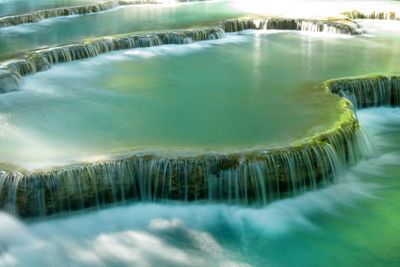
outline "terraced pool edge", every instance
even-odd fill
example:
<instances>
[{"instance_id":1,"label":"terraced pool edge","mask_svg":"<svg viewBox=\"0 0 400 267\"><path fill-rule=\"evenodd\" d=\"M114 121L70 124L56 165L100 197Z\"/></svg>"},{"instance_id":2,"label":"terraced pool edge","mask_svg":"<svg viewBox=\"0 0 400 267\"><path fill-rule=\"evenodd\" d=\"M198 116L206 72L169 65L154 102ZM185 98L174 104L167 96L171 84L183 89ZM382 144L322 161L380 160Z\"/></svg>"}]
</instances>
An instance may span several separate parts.
<instances>
[{"instance_id":1,"label":"terraced pool edge","mask_svg":"<svg viewBox=\"0 0 400 267\"><path fill-rule=\"evenodd\" d=\"M284 196L293 195L333 182L341 169L345 166L353 166L364 154L362 148L363 136L351 103L343 97L339 102L341 111L338 121L331 129L288 146L279 148L269 148L229 153L211 153L189 156L174 155L165 157L150 153L130 156L109 161L75 165L35 172L0 172L0 207L10 213L23 217L34 217L93 207L101 207L111 203L137 200L146 201L179 200L186 201L207 200L241 204L264 203ZM182 44L194 41L222 38L226 31L235 31L266 28L277 20L270 22L266 20L237 19L222 22L218 27L187 31L160 33L141 35L130 34L87 40L75 50L62 47L49 49L40 55L37 51L25 60L37 70L44 70L48 68L39 68L42 62L54 63L71 61L76 59L90 57L90 52L78 53L83 46L87 52L94 47L104 52L122 49L127 46L140 47L169 43ZM359 107L375 105L386 105L399 106L400 89L399 76L374 75L356 78L331 80L322 84L321 89L342 96L363 95L366 104ZM281 25L299 28L296 20L280 19ZM23 63L18 68L6 65L17 73L29 74ZM357 97L349 98L357 104Z\"/></svg>"}]
</instances>

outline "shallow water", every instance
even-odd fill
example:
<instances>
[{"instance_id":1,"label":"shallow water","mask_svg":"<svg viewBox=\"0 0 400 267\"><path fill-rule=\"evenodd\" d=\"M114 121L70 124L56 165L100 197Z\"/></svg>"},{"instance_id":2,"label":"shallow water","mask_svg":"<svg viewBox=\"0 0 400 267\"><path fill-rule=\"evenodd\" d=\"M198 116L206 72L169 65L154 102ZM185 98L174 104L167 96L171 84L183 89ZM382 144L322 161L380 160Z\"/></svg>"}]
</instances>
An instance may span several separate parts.
<instances>
[{"instance_id":1,"label":"shallow water","mask_svg":"<svg viewBox=\"0 0 400 267\"><path fill-rule=\"evenodd\" d=\"M374 266L396 266L399 261L400 201L398 193L400 170L400 130L400 109L374 108L358 112L361 122L369 133L372 141L375 145L375 154L367 161L361 163L345 173L338 184L323 190L312 192L296 198L278 201L262 209L217 205L143 204L114 208L88 214L24 225L2 213L0 223L0 239L5 251L0 256L0 266L69 266L73 264L81 266L122 266L135 264L142 266L158 265L169 266L201 266L212 261L215 266L363 266L367 264Z\"/></svg>"}]
</instances>

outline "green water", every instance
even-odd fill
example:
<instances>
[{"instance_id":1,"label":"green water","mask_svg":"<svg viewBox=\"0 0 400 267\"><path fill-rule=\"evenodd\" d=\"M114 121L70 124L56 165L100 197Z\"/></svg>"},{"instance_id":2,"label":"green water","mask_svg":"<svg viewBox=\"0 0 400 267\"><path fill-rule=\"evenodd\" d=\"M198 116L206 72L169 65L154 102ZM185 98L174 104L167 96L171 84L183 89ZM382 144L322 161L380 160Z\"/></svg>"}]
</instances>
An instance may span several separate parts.
<instances>
[{"instance_id":1,"label":"green water","mask_svg":"<svg viewBox=\"0 0 400 267\"><path fill-rule=\"evenodd\" d=\"M400 40L395 34L346 38L288 32L251 32L229 35L226 39L183 46L167 46L130 50L108 54L95 58L54 66L51 70L26 77L23 90L3 95L0 100L0 113L2 121L2 137L0 141L0 161L13 164L31 169L74 162L106 159L111 156L141 151L157 151L168 155L212 151L228 151L281 146L331 128L338 118L338 98L318 90L317 85L328 78L363 74L378 71L395 72L399 70Z\"/></svg>"},{"instance_id":2,"label":"green water","mask_svg":"<svg viewBox=\"0 0 400 267\"><path fill-rule=\"evenodd\" d=\"M246 33L230 36L226 40L201 43L189 46L140 49L108 54L97 58L55 66L49 71L26 77L23 90L0 96L0 160L33 169L83 159L97 159L110 154L142 149L139 144L147 146L201 149L229 149L264 144L277 144L298 138L330 125L335 116L334 98L311 90L313 86L326 79L377 72L399 72L400 49L399 24L394 23L389 27L391 31L349 38L282 32L271 34ZM220 205L142 204L120 207L63 218L27 224L0 212L0 266L278 266L399 266L400 234L400 181L400 114L399 109L379 108L357 112L361 123L367 130L375 147L372 157L342 174L337 185L295 198L281 200L261 209ZM71 22L61 19L48 24L26 25L8 32L0 30L3 55L49 43L65 42L88 35L97 36L83 26L82 35L68 34L82 29L51 30L54 25ZM42 33L31 31L31 27L44 27ZM184 24L170 19L171 27ZM119 25L109 27L118 33ZM85 16L76 19L93 18Z\"/></svg>"},{"instance_id":3,"label":"green water","mask_svg":"<svg viewBox=\"0 0 400 267\"><path fill-rule=\"evenodd\" d=\"M79 16L61 17L46 20L36 23L22 25L0 29L0 59L9 58L26 50L34 49L38 47L49 46L77 42L81 41L88 38L123 33L142 31L156 31L168 29L176 29L189 28L207 21L216 21L228 18L244 15L242 11L233 10L228 2L215 2L211 3L201 2L166 6L152 5L154 6L129 6L102 13Z\"/></svg>"}]
</instances>

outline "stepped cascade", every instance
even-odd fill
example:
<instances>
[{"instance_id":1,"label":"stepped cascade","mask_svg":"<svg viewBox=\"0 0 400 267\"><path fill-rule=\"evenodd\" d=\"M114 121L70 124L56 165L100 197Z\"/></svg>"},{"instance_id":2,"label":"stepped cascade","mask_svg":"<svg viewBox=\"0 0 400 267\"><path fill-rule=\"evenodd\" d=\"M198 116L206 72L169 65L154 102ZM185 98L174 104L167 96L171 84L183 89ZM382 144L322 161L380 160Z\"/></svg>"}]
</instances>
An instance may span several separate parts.
<instances>
[{"instance_id":1,"label":"stepped cascade","mask_svg":"<svg viewBox=\"0 0 400 267\"><path fill-rule=\"evenodd\" d=\"M342 120L336 128L308 140L303 144L274 149L258 150L242 153L160 157L155 154L136 155L104 162L29 173L23 172L2 172L1 177L1 206L10 213L25 217L36 217L93 207L99 208L112 203L131 201L165 201L170 200L193 201L224 201L235 204L264 204L280 197L297 194L335 181L338 174L345 166L353 166L367 153L364 137L348 101L342 99ZM133 34L92 39L82 43L35 51L27 55L25 60L14 60L2 63L2 67L21 75L25 75L48 69L53 64L93 57L103 53L123 49L157 46L165 44L188 44L199 41L225 38L226 32L236 32L251 29L261 30L284 29L342 34L359 34L358 25L350 21L331 21L292 19L234 19L221 22L218 27L176 32L154 33L141 35ZM397 77L376 76L363 78L331 80L324 83L322 89L347 98L358 108L383 105L398 105L398 95L399 85Z\"/></svg>"},{"instance_id":2,"label":"stepped cascade","mask_svg":"<svg viewBox=\"0 0 400 267\"><path fill-rule=\"evenodd\" d=\"M372 11L369 13L361 11L355 10L351 11L343 12L342 14L347 17L351 19L369 19L388 20L399 20L400 16L399 18L398 12L394 11Z\"/></svg>"},{"instance_id":3,"label":"stepped cascade","mask_svg":"<svg viewBox=\"0 0 400 267\"><path fill-rule=\"evenodd\" d=\"M400 203L400 1L392 0L54 0L0 0L0 267L85 266L267 266L398 266Z\"/></svg>"}]
</instances>

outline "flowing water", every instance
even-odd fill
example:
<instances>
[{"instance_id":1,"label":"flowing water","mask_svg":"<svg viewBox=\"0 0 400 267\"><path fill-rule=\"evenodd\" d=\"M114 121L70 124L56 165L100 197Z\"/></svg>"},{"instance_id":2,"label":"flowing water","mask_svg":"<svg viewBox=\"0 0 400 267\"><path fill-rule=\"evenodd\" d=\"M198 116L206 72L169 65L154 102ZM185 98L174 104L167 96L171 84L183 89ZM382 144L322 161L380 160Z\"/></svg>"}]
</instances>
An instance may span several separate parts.
<instances>
[{"instance_id":1,"label":"flowing water","mask_svg":"<svg viewBox=\"0 0 400 267\"><path fill-rule=\"evenodd\" d=\"M221 205L143 204L114 208L94 213L24 225L5 215L1 215L0 238L4 252L0 256L0 266L71 266L125 266L130 265L201 266L212 260L215 266L364 266L368 264L374 266L396 266L400 260L398 252L400 243L399 228L400 201L398 191L400 184L400 147L398 141L400 137L400 110L388 108L371 108L358 112L361 123L365 126L375 146L374 155L368 160L347 171L340 179L339 183L323 190L312 192L296 198L279 201L260 209L234 207Z\"/></svg>"},{"instance_id":2,"label":"flowing water","mask_svg":"<svg viewBox=\"0 0 400 267\"><path fill-rule=\"evenodd\" d=\"M17 15L23 13L35 11L45 9L61 7L80 5L85 5L94 3L99 1L93 0L38 0L34 1L26 0L0 0L0 16L4 16Z\"/></svg>"},{"instance_id":3,"label":"flowing water","mask_svg":"<svg viewBox=\"0 0 400 267\"><path fill-rule=\"evenodd\" d=\"M52 66L50 70L24 77L21 89L0 95L0 160L2 169L24 168L34 170L78 162L104 160L114 156L139 151L156 151L161 155L206 152L215 150L227 152L259 147L284 146L331 127L338 118L339 98L319 90L320 83L331 78L361 75L376 72L399 73L400 43L399 22L363 21L362 25L367 32L360 36L348 36L329 33L309 33L289 31L249 31L228 34L227 38L184 45L173 45L117 51L89 59ZM398 108L380 107L356 111L360 122L367 132L374 150L368 158L353 167L334 174L335 185L261 206L225 205L210 201L192 203L180 202L130 204L123 202L102 211L79 211L66 217L21 222L7 214L0 213L0 266L202 266L206 265L223 266L397 266L399 262L400 203L398 193L400 186L400 112ZM126 7L97 14L50 19L41 22L0 29L0 58L42 45L61 44L89 37L132 31L184 28L207 21L263 11L264 4L255 9L236 1L165 6ZM329 169L333 161L343 160L351 154L332 152L328 146L329 152L319 159L321 170ZM379 103L399 105L386 100L387 89L365 105L356 97L350 98L356 106L372 106ZM56 7L60 5L85 4L85 1L38 1L32 9ZM56 191L56 175L50 175L46 185L53 203L64 201ZM29 195L29 199L41 213L44 209L44 192L40 190ZM224 171L209 179L219 178L220 184L209 184L210 188L216 188L235 177L233 172ZM19 86L18 74L1 70L0 75L8 75L7 85ZM368 7L378 5L382 9L397 7L396 3L389 1L370 1ZM77 205L85 206L80 190L67 196L69 205L81 196ZM181 166L164 163L150 167L158 172ZM288 159L291 174L298 171L291 163L304 163L294 152L294 158ZM261 167L252 163L243 163L256 178ZM84 187L91 184L65 179L67 188L74 183ZM35 189L38 179L23 183L27 189ZM97 175L110 182L113 174L108 173ZM32 10L27 6L14 11L20 13ZM256 198L266 197L266 192L257 192ZM398 87L397 80L392 78L391 88ZM306 1L303 7L316 3L322 1ZM353 82L354 86L363 87L364 82ZM89 198L100 197L88 190ZM355 142L355 154L359 153L360 146ZM0 7L7 6L7 1L0 0ZM350 6L336 0L336 6ZM5 210L14 214L13 208L5 206ZM231 199L235 192L223 193ZM278 13L271 1L271 12ZM147 181L142 188L147 196ZM267 161L270 167L280 163ZM178 199L187 200L187 188L183 197ZM15 185L22 178L15 175ZM344 92L352 97L354 91ZM345 11L340 7L333 12Z\"/></svg>"},{"instance_id":4,"label":"flowing water","mask_svg":"<svg viewBox=\"0 0 400 267\"><path fill-rule=\"evenodd\" d=\"M146 31L158 31L168 29L185 29L209 21L217 21L233 17L242 16L247 13L230 8L229 2L218 2L184 3L177 5L173 4L169 5L158 5L128 6L116 9L111 12L96 13L82 16L76 16L60 17L41 21L37 23L27 24L4 28L0 28L0 57L9 57L22 51L39 47L76 42L89 38L122 33Z\"/></svg>"}]
</instances>

